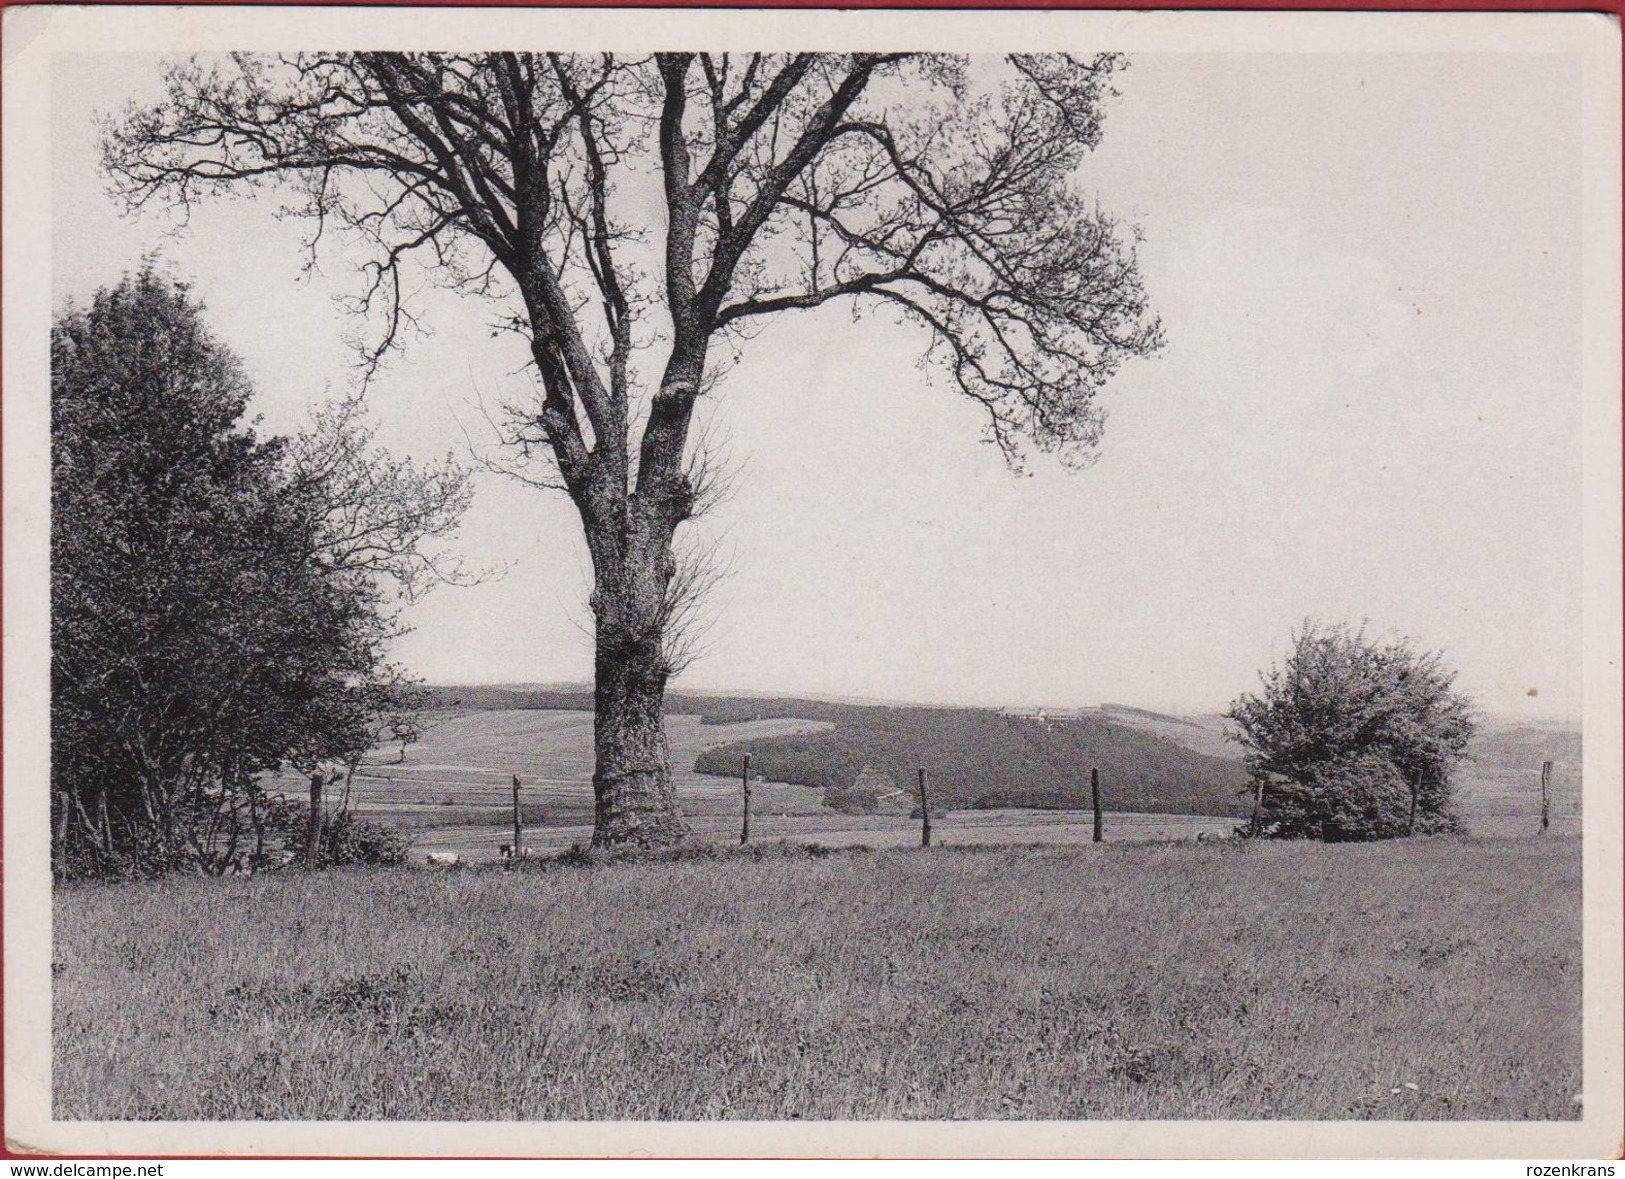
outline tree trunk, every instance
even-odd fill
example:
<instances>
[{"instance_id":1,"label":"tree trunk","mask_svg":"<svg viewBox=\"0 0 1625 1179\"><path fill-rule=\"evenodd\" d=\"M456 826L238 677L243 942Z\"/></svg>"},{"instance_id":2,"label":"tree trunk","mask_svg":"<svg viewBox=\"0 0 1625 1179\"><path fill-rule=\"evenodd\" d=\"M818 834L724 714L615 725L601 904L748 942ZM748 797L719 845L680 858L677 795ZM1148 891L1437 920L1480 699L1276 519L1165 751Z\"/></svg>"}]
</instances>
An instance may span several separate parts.
<instances>
[{"instance_id":1,"label":"tree trunk","mask_svg":"<svg viewBox=\"0 0 1625 1179\"><path fill-rule=\"evenodd\" d=\"M667 673L658 635L627 642L618 638L617 627L600 619L598 626L595 697L595 805L594 846L660 847L680 843L687 833L677 806L662 710Z\"/></svg>"},{"instance_id":2,"label":"tree trunk","mask_svg":"<svg viewBox=\"0 0 1625 1179\"><path fill-rule=\"evenodd\" d=\"M688 835L677 805L662 709L666 684L673 671L674 618L681 619L687 591L676 579L673 537L681 523L692 516L693 489L681 466L693 391L667 394L668 380L653 400L639 461L636 492L628 493L623 420L605 423L610 435L598 442L588 481L571 491L581 514L594 568L593 612L595 620L595 803L594 846L662 847L678 844Z\"/></svg>"}]
</instances>

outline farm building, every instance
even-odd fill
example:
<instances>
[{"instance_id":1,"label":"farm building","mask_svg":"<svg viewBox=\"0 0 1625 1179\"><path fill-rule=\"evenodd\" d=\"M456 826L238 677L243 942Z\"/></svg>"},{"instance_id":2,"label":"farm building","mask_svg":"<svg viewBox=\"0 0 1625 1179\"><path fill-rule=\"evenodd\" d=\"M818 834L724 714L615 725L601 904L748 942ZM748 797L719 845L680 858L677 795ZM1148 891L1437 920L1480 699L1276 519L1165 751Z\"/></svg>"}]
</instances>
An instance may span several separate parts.
<instances>
[{"instance_id":1,"label":"farm building","mask_svg":"<svg viewBox=\"0 0 1625 1179\"><path fill-rule=\"evenodd\" d=\"M1079 720L1086 714L1086 709L1034 706L1008 708L1002 709L1000 715L1008 720L1041 723L1053 723Z\"/></svg>"}]
</instances>

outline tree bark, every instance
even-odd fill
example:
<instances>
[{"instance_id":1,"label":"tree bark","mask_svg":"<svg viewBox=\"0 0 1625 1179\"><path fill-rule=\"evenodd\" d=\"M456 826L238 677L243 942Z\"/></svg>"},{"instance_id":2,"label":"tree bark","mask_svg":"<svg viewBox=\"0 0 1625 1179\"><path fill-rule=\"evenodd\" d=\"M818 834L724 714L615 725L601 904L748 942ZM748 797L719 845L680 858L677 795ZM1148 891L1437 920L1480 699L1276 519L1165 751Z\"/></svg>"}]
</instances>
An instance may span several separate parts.
<instances>
[{"instance_id":1,"label":"tree bark","mask_svg":"<svg viewBox=\"0 0 1625 1179\"><path fill-rule=\"evenodd\" d=\"M597 629L595 704L595 803L594 846L660 847L680 843L687 833L677 805L662 709L667 674L659 634L628 640L614 622L606 622L601 613Z\"/></svg>"}]
</instances>

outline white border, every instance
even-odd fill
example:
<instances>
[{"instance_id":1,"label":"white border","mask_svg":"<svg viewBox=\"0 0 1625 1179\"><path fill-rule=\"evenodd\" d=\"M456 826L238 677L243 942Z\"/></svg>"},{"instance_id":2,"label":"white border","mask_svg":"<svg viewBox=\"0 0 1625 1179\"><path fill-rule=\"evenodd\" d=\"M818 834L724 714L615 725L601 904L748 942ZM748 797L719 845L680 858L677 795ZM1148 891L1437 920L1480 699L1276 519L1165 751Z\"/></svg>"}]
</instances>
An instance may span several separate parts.
<instances>
[{"instance_id":1,"label":"white border","mask_svg":"<svg viewBox=\"0 0 1625 1179\"><path fill-rule=\"evenodd\" d=\"M593 1156L908 1156L1617 1158L1625 1129L1625 1079L1622 1075L1621 836L1621 561L1620 40L1614 18L1580 14L1407 14L686 11L33 7L4 12L4 897L5 1127L11 1148L138 1156L230 1154ZM1585 785L1585 1117L1576 1123L1144 1122L1048 1123L55 1123L50 1119L48 759L48 563L49 105L51 61L54 52L333 48L486 48L495 45L565 49L649 49L681 44L723 49L894 47L991 50L1072 43L1136 52L1560 52L1578 54L1584 69Z\"/></svg>"}]
</instances>

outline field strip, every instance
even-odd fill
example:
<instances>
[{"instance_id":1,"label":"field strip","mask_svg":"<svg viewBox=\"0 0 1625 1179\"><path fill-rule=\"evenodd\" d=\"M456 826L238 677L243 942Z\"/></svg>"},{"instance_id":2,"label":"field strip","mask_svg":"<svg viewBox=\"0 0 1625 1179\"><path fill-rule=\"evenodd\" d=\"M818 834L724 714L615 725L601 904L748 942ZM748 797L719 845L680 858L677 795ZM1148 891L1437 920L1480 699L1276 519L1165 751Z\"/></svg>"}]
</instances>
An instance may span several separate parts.
<instances>
[{"instance_id":1,"label":"field strip","mask_svg":"<svg viewBox=\"0 0 1625 1179\"><path fill-rule=\"evenodd\" d=\"M401 787L435 787L485 791L507 791L512 788L504 783L489 783L485 782L469 783L454 779L399 776L391 778L368 776L364 779L359 773L356 777L357 782L380 783ZM590 788L590 778L573 777L534 777L522 774L522 789L526 790L539 788L543 786L559 786L575 788Z\"/></svg>"},{"instance_id":2,"label":"field strip","mask_svg":"<svg viewBox=\"0 0 1625 1179\"><path fill-rule=\"evenodd\" d=\"M403 763L395 767L382 766L366 767L370 769L397 768L402 772L419 771L444 771L496 775L502 775L509 772L503 769L483 766L443 763ZM364 774L358 769L356 776L379 777L377 774Z\"/></svg>"}]
</instances>

